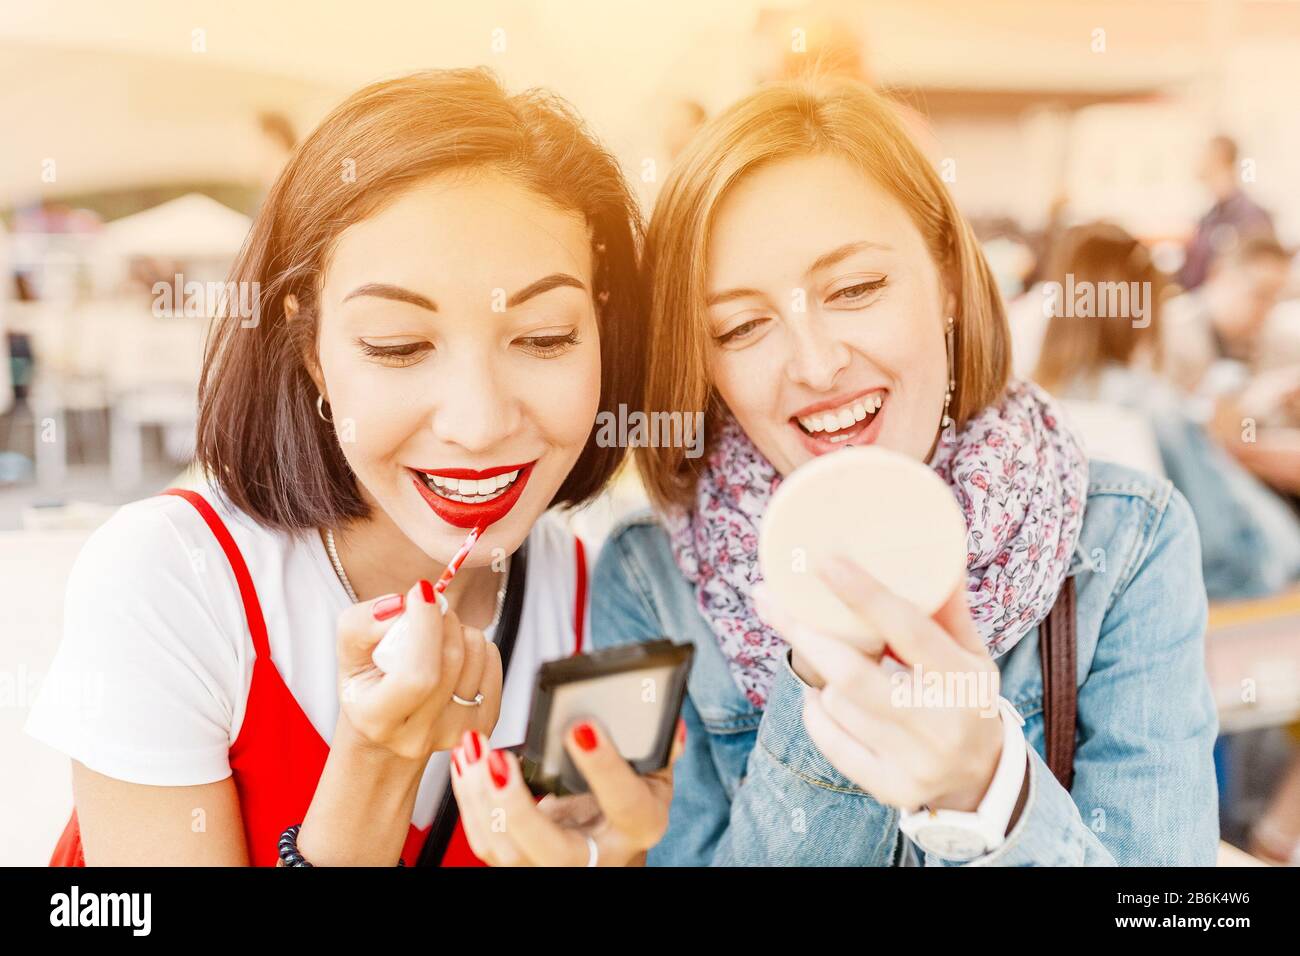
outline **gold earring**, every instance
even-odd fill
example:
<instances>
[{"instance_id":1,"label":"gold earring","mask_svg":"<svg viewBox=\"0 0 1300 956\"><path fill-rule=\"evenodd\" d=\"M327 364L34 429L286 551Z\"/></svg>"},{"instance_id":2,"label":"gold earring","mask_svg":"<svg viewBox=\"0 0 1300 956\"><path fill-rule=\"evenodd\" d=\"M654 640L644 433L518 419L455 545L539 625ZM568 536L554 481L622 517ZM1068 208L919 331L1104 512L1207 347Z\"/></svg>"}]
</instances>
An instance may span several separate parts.
<instances>
[{"instance_id":1,"label":"gold earring","mask_svg":"<svg viewBox=\"0 0 1300 956\"><path fill-rule=\"evenodd\" d=\"M941 429L948 433L950 438L954 423L949 413L950 406L955 390L955 347L954 338L955 322L953 316L948 316L946 324L945 336L948 368L948 382L944 402L943 413L941 421Z\"/></svg>"},{"instance_id":2,"label":"gold earring","mask_svg":"<svg viewBox=\"0 0 1300 956\"><path fill-rule=\"evenodd\" d=\"M324 399L322 393L318 393L318 397L316 405L318 416L324 421L332 424L332 418L327 418L323 411Z\"/></svg>"}]
</instances>

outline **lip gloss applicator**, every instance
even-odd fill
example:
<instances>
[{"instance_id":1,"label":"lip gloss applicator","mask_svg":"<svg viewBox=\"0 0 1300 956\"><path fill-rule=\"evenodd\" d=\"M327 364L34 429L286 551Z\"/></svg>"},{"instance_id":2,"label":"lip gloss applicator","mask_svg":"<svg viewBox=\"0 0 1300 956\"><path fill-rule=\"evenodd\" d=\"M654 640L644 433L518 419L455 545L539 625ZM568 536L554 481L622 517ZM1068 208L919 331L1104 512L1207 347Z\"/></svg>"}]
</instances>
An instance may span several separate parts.
<instances>
[{"instance_id":1,"label":"lip gloss applicator","mask_svg":"<svg viewBox=\"0 0 1300 956\"><path fill-rule=\"evenodd\" d=\"M409 641L411 629L407 615L404 611L401 616L390 628L372 651L372 662L383 672L390 673L398 668L404 645ZM433 587L441 611L445 614L449 608L443 593L469 555L485 528L480 525L473 528Z\"/></svg>"},{"instance_id":2,"label":"lip gloss applicator","mask_svg":"<svg viewBox=\"0 0 1300 956\"><path fill-rule=\"evenodd\" d=\"M450 583L478 540L484 530L484 526L475 526L466 539L462 546L454 556L447 567L434 585L435 594L441 595Z\"/></svg>"}]
</instances>

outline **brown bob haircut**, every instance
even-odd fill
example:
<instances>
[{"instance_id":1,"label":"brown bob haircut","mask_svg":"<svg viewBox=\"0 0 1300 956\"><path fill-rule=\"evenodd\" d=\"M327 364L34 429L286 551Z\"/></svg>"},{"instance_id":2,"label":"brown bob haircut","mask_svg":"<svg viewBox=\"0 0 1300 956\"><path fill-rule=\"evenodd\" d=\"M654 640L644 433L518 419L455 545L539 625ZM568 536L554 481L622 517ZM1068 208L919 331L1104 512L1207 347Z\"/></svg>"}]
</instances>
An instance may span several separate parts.
<instances>
[{"instance_id":1,"label":"brown bob haircut","mask_svg":"<svg viewBox=\"0 0 1300 956\"><path fill-rule=\"evenodd\" d=\"M196 458L228 500L266 526L286 530L335 527L369 513L331 426L316 414L317 392L304 358L315 353L320 286L337 236L424 179L447 171L482 168L504 173L564 210L582 214L592 235L594 290L602 363L600 408L613 411L639 396L645 330L636 275L641 216L615 159L600 146L566 102L538 90L509 96L489 70L426 71L368 86L345 100L298 146L268 194L229 279L260 289L258 321L248 323L229 302L218 311L209 336L200 383ZM593 434L551 504L576 505L596 495L617 469L625 450L597 445ZM284 300L296 296L299 314L287 321Z\"/></svg>"},{"instance_id":2,"label":"brown bob haircut","mask_svg":"<svg viewBox=\"0 0 1300 956\"><path fill-rule=\"evenodd\" d=\"M652 343L644 396L647 409L706 413L706 430L712 434L723 407L708 378L708 358L711 345L706 305L709 234L716 211L732 186L764 164L802 155L834 154L857 164L869 179L881 185L907 210L926 243L947 291L955 297L955 387L950 412L958 426L1001 395L1010 374L1009 332L1001 296L978 243L931 164L909 138L893 102L857 81L814 77L772 84L744 98L706 125L679 158L656 203L647 236L643 265ZM687 458L682 447L637 448L638 467L652 501L661 509L690 506L700 470L709 456Z\"/></svg>"}]
</instances>

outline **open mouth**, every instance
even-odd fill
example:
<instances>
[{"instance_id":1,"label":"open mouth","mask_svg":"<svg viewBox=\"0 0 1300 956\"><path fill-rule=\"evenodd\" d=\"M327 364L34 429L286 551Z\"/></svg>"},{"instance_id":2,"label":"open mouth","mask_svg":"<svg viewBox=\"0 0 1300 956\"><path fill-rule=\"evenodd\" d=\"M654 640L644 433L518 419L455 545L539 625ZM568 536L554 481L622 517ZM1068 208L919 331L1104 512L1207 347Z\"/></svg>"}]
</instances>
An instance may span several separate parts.
<instances>
[{"instance_id":1,"label":"open mouth","mask_svg":"<svg viewBox=\"0 0 1300 956\"><path fill-rule=\"evenodd\" d=\"M486 478L457 478L447 477L432 473L421 473L422 478L429 489L435 493L450 500L470 504L480 504L494 500L507 493L508 488L519 478L522 469L517 468L506 473Z\"/></svg>"},{"instance_id":2,"label":"open mouth","mask_svg":"<svg viewBox=\"0 0 1300 956\"><path fill-rule=\"evenodd\" d=\"M874 389L859 394L834 406L820 406L790 419L817 452L860 438L868 442L874 438L877 423L887 395L884 389Z\"/></svg>"},{"instance_id":3,"label":"open mouth","mask_svg":"<svg viewBox=\"0 0 1300 956\"><path fill-rule=\"evenodd\" d=\"M503 518L518 501L536 462L502 466L483 470L463 469L410 469L416 488L432 510L448 523L460 528L485 527Z\"/></svg>"}]
</instances>

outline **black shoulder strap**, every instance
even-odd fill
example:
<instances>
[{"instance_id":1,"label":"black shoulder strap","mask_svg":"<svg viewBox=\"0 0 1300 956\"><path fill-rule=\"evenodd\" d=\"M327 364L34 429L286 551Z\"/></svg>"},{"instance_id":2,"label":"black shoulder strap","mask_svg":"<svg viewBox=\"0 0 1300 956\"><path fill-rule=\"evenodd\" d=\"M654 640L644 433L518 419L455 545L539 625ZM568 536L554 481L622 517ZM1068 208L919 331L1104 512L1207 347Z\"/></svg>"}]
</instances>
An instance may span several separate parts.
<instances>
[{"instance_id":1,"label":"black shoulder strap","mask_svg":"<svg viewBox=\"0 0 1300 956\"><path fill-rule=\"evenodd\" d=\"M1043 686L1044 737L1047 763L1056 778L1067 791L1071 788L1073 777L1073 763L1076 739L1077 715L1075 586L1073 577L1067 577L1050 612L1040 627L1040 652Z\"/></svg>"},{"instance_id":2,"label":"black shoulder strap","mask_svg":"<svg viewBox=\"0 0 1300 956\"><path fill-rule=\"evenodd\" d=\"M521 621L526 579L527 540L513 555L509 571L501 617L498 623L496 641L502 663L503 689ZM441 801L417 862L416 866L439 866L455 830L460 815L449 779Z\"/></svg>"}]
</instances>

